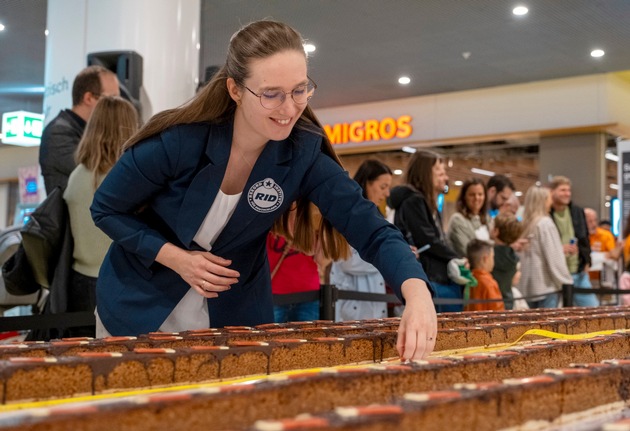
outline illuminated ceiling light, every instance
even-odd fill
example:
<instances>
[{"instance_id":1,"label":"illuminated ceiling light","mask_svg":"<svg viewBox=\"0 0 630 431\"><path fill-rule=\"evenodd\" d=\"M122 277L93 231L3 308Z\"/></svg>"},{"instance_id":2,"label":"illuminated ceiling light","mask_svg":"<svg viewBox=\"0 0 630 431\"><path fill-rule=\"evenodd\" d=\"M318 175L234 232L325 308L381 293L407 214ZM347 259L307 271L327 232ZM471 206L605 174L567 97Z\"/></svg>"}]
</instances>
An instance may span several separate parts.
<instances>
[{"instance_id":1,"label":"illuminated ceiling light","mask_svg":"<svg viewBox=\"0 0 630 431\"><path fill-rule=\"evenodd\" d=\"M406 85L410 83L411 81L411 79L410 78L406 76L403 76L398 79L398 83L402 85Z\"/></svg>"},{"instance_id":2,"label":"illuminated ceiling light","mask_svg":"<svg viewBox=\"0 0 630 431\"><path fill-rule=\"evenodd\" d=\"M512 12L513 12L514 15L518 16L522 16L527 14L528 12L528 8L524 6L521 5L514 8Z\"/></svg>"},{"instance_id":3,"label":"illuminated ceiling light","mask_svg":"<svg viewBox=\"0 0 630 431\"><path fill-rule=\"evenodd\" d=\"M404 152L411 153L413 154L417 151L417 149L409 146L405 146L400 149Z\"/></svg>"},{"instance_id":4,"label":"illuminated ceiling light","mask_svg":"<svg viewBox=\"0 0 630 431\"><path fill-rule=\"evenodd\" d=\"M6 28L5 27L4 25L0 23L0 31L2 31Z\"/></svg>"},{"instance_id":5,"label":"illuminated ceiling light","mask_svg":"<svg viewBox=\"0 0 630 431\"><path fill-rule=\"evenodd\" d=\"M605 55L605 52L601 49L596 49L592 51L591 51L590 55L595 58L599 58Z\"/></svg>"},{"instance_id":6,"label":"illuminated ceiling light","mask_svg":"<svg viewBox=\"0 0 630 431\"><path fill-rule=\"evenodd\" d=\"M49 31L47 28L44 33L46 37L49 35Z\"/></svg>"},{"instance_id":7,"label":"illuminated ceiling light","mask_svg":"<svg viewBox=\"0 0 630 431\"><path fill-rule=\"evenodd\" d=\"M606 159L614 162L618 162L619 158L619 156L611 152L607 152L606 151L605 156Z\"/></svg>"},{"instance_id":8,"label":"illuminated ceiling light","mask_svg":"<svg viewBox=\"0 0 630 431\"><path fill-rule=\"evenodd\" d=\"M316 46L312 44L308 43L306 44L303 45L303 46L306 53L311 53L315 51L316 51Z\"/></svg>"},{"instance_id":9,"label":"illuminated ceiling light","mask_svg":"<svg viewBox=\"0 0 630 431\"><path fill-rule=\"evenodd\" d=\"M403 170L399 169L396 169L392 172L396 175L401 175L403 174Z\"/></svg>"},{"instance_id":10,"label":"illuminated ceiling light","mask_svg":"<svg viewBox=\"0 0 630 431\"><path fill-rule=\"evenodd\" d=\"M609 188L613 190L619 190L619 188L618 184L615 184L613 183L609 185Z\"/></svg>"},{"instance_id":11,"label":"illuminated ceiling light","mask_svg":"<svg viewBox=\"0 0 630 431\"><path fill-rule=\"evenodd\" d=\"M457 181L454 181L454 185L457 186L461 186L463 185L463 181L459 180L455 180Z\"/></svg>"},{"instance_id":12,"label":"illuminated ceiling light","mask_svg":"<svg viewBox=\"0 0 630 431\"><path fill-rule=\"evenodd\" d=\"M515 196L519 197L523 195L523 192L519 191L516 191L515 194Z\"/></svg>"},{"instance_id":13,"label":"illuminated ceiling light","mask_svg":"<svg viewBox=\"0 0 630 431\"><path fill-rule=\"evenodd\" d=\"M475 168L471 168L471 172L481 175L490 176L494 176L495 174L495 172L487 170Z\"/></svg>"}]
</instances>

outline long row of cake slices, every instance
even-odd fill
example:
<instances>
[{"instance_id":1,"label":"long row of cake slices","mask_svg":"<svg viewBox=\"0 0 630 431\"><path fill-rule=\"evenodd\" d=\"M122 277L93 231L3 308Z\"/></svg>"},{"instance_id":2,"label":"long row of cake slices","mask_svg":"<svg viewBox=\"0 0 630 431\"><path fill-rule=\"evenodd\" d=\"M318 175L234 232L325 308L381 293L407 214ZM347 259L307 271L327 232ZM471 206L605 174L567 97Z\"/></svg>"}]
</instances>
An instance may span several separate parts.
<instances>
[{"instance_id":1,"label":"long row of cake slices","mask_svg":"<svg viewBox=\"0 0 630 431\"><path fill-rule=\"evenodd\" d=\"M319 420L331 429L380 431L385 429L470 430L497 429L539 419L550 420L560 415L615 402L626 402L630 396L630 361L613 360L606 364L581 366L553 372L532 379L549 368L568 368L575 362L591 364L630 353L630 335L616 334L588 340L556 341L518 347L505 351L399 364L368 365L278 374L247 383L201 386L196 388L145 394L42 408L18 409L0 414L0 429L7 430L149 430L240 430L254 426L259 430L281 429L302 430L294 425L287 428L278 419L299 415L322 415ZM382 410L361 409L374 404L394 404ZM55 375L55 364L36 381ZM330 411L343 406L355 406L351 409ZM33 375L23 374L22 379L34 379ZM451 387L458 384L456 395ZM303 429L311 429L306 421Z\"/></svg>"},{"instance_id":2,"label":"long row of cake slices","mask_svg":"<svg viewBox=\"0 0 630 431\"><path fill-rule=\"evenodd\" d=\"M514 378L482 383L461 383L440 391L418 392L407 393L386 404L360 405L356 406L342 405L324 414L315 415L303 414L292 418L256 421L249 431L307 431L311 430L376 431L415 431L419 430L480 431L491 431L503 429L543 429L544 424L553 429L588 429L580 424L587 420L589 429L608 431L630 430L630 423L626 420L619 420L606 424L613 417L622 417L629 401L630 360L613 360L599 363L572 364L567 368L545 370L542 374L524 378Z\"/></svg>"},{"instance_id":3,"label":"long row of cake slices","mask_svg":"<svg viewBox=\"0 0 630 431\"><path fill-rule=\"evenodd\" d=\"M33 342L4 344L0 345L0 359L22 356L40 357L45 356L71 356L87 352L127 352L139 348L160 348L177 349L198 346L235 346L243 342L249 342L293 339L304 340L334 340L359 335L373 340L374 351L361 357L360 361L371 360L376 361L397 356L396 345L398 319L383 319L383 321L357 322L338 324L324 321L295 323L291 325L262 325L256 328L234 327L219 329L208 329L178 333L152 333L137 337L112 337L101 339L67 339L48 342ZM511 343L517 340L530 329L540 329L565 334L580 334L608 330L619 330L630 328L630 311L604 312L577 313L572 315L560 314L553 310L548 313L525 313L530 317L537 317L539 320L510 320L507 313L496 314L496 321L489 320L492 315L483 314L482 323L474 321L463 327L446 327L439 329L435 347L437 351L460 349L476 346ZM541 338L531 335L528 339Z\"/></svg>"}]
</instances>

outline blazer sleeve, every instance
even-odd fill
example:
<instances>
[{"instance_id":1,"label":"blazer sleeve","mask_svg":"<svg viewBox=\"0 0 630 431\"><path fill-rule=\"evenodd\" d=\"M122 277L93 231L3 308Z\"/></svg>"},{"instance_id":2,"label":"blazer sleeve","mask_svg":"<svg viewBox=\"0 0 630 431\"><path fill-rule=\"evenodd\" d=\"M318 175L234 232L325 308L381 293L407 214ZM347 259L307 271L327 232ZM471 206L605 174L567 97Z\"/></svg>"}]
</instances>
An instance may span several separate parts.
<instances>
[{"instance_id":1,"label":"blazer sleeve","mask_svg":"<svg viewBox=\"0 0 630 431\"><path fill-rule=\"evenodd\" d=\"M422 279L430 286L427 276L398 229L383 218L374 204L363 198L360 186L334 161L318 148L314 155L312 163L306 173L301 188L301 193L318 206L323 215L348 241L359 253L362 259L374 265L400 298L402 299L400 287L405 280L412 278Z\"/></svg>"},{"instance_id":2,"label":"blazer sleeve","mask_svg":"<svg viewBox=\"0 0 630 431\"><path fill-rule=\"evenodd\" d=\"M140 216L142 207L161 191L167 181L175 172L179 156L179 136L176 130L170 137L171 145L166 146L160 134L135 145L125 152L106 177L96 192L90 209L96 225L128 252L135 254L147 269L154 261L157 254L167 240L159 231L150 227Z\"/></svg>"},{"instance_id":3,"label":"blazer sleeve","mask_svg":"<svg viewBox=\"0 0 630 431\"><path fill-rule=\"evenodd\" d=\"M546 263L549 274L556 285L573 284L573 279L567 267L566 260L563 250L561 239L557 229L554 223L549 217L541 220L538 224L537 228L540 244L540 248L542 252L542 261Z\"/></svg>"},{"instance_id":4,"label":"blazer sleeve","mask_svg":"<svg viewBox=\"0 0 630 431\"><path fill-rule=\"evenodd\" d=\"M455 251L449 247L445 240L436 233L438 229L426 203L423 197L418 195L413 195L406 199L402 204L399 210L404 214L404 220L406 229L411 233L415 246L419 248L429 243L430 247L425 253L440 261L446 262L459 257Z\"/></svg>"}]
</instances>

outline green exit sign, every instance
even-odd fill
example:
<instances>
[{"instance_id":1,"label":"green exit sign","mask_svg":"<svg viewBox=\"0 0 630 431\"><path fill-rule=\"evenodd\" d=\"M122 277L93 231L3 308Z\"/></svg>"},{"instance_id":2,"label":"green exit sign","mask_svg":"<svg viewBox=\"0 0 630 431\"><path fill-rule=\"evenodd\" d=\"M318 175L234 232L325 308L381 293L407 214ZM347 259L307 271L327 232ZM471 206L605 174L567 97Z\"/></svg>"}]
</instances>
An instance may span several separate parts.
<instances>
[{"instance_id":1,"label":"green exit sign","mask_svg":"<svg viewBox=\"0 0 630 431\"><path fill-rule=\"evenodd\" d=\"M43 128L44 115L40 114L23 111L12 112L4 113L2 117L2 143L23 146L36 146L40 144Z\"/></svg>"}]
</instances>

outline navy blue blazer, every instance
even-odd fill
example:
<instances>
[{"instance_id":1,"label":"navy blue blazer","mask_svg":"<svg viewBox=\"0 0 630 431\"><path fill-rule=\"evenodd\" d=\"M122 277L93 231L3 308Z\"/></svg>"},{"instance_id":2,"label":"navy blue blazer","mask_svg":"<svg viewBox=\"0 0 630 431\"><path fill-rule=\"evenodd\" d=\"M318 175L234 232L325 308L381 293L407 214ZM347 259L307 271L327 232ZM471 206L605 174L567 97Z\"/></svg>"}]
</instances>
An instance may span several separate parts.
<instances>
[{"instance_id":1,"label":"navy blue blazer","mask_svg":"<svg viewBox=\"0 0 630 431\"><path fill-rule=\"evenodd\" d=\"M135 145L125 152L96 192L91 209L95 224L114 240L102 265L97 284L98 313L106 329L113 335L133 335L156 331L190 287L178 274L155 261L156 256L166 241L187 250L202 250L193 239L217 195L227 166L232 140L232 124L197 123L176 126ZM428 282L426 275L399 231L382 217L374 204L364 199L360 188L337 163L321 151L321 135L296 129L285 141L269 141L255 164L234 213L212 247L212 253L232 261L231 267L240 273L239 283L208 302L210 323L214 328L229 325L255 325L274 321L270 274L266 253L266 236L275 221L299 197L307 197L360 254L362 258L376 266L400 298L400 286L408 278L420 278Z\"/></svg>"}]
</instances>

